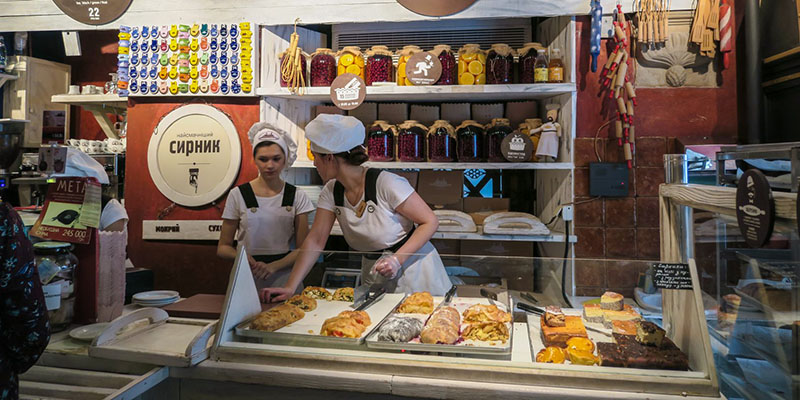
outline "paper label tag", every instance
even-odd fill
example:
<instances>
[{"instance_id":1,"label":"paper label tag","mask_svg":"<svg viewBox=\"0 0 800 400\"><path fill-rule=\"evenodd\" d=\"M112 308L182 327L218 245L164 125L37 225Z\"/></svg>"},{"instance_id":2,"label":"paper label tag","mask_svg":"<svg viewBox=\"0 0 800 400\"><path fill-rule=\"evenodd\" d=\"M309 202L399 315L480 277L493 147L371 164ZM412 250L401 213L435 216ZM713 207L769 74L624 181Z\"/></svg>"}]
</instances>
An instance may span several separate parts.
<instances>
[{"instance_id":1,"label":"paper label tag","mask_svg":"<svg viewBox=\"0 0 800 400\"><path fill-rule=\"evenodd\" d=\"M666 289L689 290L693 290L691 275L688 264L676 263L654 263L654 283L657 288Z\"/></svg>"},{"instance_id":2,"label":"paper label tag","mask_svg":"<svg viewBox=\"0 0 800 400\"><path fill-rule=\"evenodd\" d=\"M61 304L61 298L62 282L56 282L49 284L42 287L45 299L46 307L48 311L56 310L60 308Z\"/></svg>"},{"instance_id":3,"label":"paper label tag","mask_svg":"<svg viewBox=\"0 0 800 400\"><path fill-rule=\"evenodd\" d=\"M534 71L534 81L537 83L544 83L548 82L548 68L536 68Z\"/></svg>"},{"instance_id":4,"label":"paper label tag","mask_svg":"<svg viewBox=\"0 0 800 400\"><path fill-rule=\"evenodd\" d=\"M82 211L80 215L79 222L84 225L89 227L98 228L99 226L101 211L101 184L94 182L87 182L85 189Z\"/></svg>"}]
</instances>

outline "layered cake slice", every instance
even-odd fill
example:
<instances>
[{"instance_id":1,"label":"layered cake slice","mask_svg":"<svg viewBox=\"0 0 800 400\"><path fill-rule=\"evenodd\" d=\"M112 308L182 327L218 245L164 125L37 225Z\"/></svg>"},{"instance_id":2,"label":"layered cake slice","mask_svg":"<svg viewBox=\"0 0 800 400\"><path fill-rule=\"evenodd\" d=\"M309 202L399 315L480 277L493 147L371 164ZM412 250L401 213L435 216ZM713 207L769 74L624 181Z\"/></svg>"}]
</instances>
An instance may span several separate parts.
<instances>
[{"instance_id":1,"label":"layered cake slice","mask_svg":"<svg viewBox=\"0 0 800 400\"><path fill-rule=\"evenodd\" d=\"M619 311L603 310L603 326L609 329L612 329L614 321L636 321L641 320L641 315L636 311L629 305L624 305L623 309Z\"/></svg>"},{"instance_id":2,"label":"layered cake slice","mask_svg":"<svg viewBox=\"0 0 800 400\"><path fill-rule=\"evenodd\" d=\"M545 346L556 346L564 348L566 345L567 340L573 337L579 337L588 338L586 330L579 316L570 316L568 315L564 317L564 326L548 326L544 317L540 318L543 342Z\"/></svg>"},{"instance_id":3,"label":"layered cake slice","mask_svg":"<svg viewBox=\"0 0 800 400\"><path fill-rule=\"evenodd\" d=\"M598 323L603 323L603 310L599 304L584 304L583 317L587 322Z\"/></svg>"},{"instance_id":4,"label":"layered cake slice","mask_svg":"<svg viewBox=\"0 0 800 400\"><path fill-rule=\"evenodd\" d=\"M623 301L624 297L619 293L607 291L601 297L600 305L603 310L621 311L623 308Z\"/></svg>"}]
</instances>

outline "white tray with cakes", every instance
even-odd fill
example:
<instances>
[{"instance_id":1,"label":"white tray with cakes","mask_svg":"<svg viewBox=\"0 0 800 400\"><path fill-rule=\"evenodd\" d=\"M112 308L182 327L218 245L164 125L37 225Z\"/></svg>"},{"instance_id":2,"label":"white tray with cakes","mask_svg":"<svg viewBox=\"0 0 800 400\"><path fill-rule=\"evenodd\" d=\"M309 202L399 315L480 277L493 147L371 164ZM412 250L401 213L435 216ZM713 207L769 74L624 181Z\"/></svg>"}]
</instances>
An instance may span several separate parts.
<instances>
[{"instance_id":1,"label":"white tray with cakes","mask_svg":"<svg viewBox=\"0 0 800 400\"><path fill-rule=\"evenodd\" d=\"M499 355L510 355L513 331L511 314L504 302L497 301L492 304L485 298L454 298L449 304L439 307L445 297L435 297L426 292L418 292L410 295L367 337L366 343L369 348L389 350L466 354Z\"/></svg>"},{"instance_id":2,"label":"white tray with cakes","mask_svg":"<svg viewBox=\"0 0 800 400\"><path fill-rule=\"evenodd\" d=\"M350 345L357 346L363 343L365 338L385 319L406 296L401 293L388 293L370 305L366 310L356 311L352 308L353 300L353 288L329 289L318 287L306 287L301 294L293 296L284 303L276 306L236 326L235 331L238 336L258 339L263 343L338 347Z\"/></svg>"}]
</instances>

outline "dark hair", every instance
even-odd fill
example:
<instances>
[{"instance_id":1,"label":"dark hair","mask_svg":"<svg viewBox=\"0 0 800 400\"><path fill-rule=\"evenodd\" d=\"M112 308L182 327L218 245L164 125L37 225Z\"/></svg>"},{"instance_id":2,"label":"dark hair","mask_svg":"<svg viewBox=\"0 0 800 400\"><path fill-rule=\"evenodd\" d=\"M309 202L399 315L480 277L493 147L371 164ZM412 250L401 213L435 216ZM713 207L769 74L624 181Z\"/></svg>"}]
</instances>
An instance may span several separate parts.
<instances>
[{"instance_id":1,"label":"dark hair","mask_svg":"<svg viewBox=\"0 0 800 400\"><path fill-rule=\"evenodd\" d=\"M258 149L265 146L274 145L278 145L280 149L280 147L277 142L271 141L263 141L259 143L253 148L253 156L254 158L256 154ZM283 155L283 151L281 147L281 152Z\"/></svg>"},{"instance_id":2,"label":"dark hair","mask_svg":"<svg viewBox=\"0 0 800 400\"><path fill-rule=\"evenodd\" d=\"M365 148L361 145L359 145L347 152L344 152L333 154L337 157L344 159L346 163L351 165L358 166L368 161L369 157L367 153Z\"/></svg>"}]
</instances>

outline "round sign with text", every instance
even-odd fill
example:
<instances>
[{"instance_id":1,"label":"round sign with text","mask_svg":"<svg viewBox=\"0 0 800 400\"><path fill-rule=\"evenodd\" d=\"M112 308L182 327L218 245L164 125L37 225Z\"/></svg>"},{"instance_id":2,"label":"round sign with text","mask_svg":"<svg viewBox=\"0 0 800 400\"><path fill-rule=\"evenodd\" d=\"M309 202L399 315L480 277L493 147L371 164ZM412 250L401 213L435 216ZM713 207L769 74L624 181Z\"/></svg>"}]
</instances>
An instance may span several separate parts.
<instances>
[{"instance_id":1,"label":"round sign with text","mask_svg":"<svg viewBox=\"0 0 800 400\"><path fill-rule=\"evenodd\" d=\"M768 180L760 170L751 169L744 172L738 182L736 194L736 215L739 228L747 244L754 248L760 248L769 240L774 226L774 204L772 192Z\"/></svg>"},{"instance_id":2,"label":"round sign with text","mask_svg":"<svg viewBox=\"0 0 800 400\"><path fill-rule=\"evenodd\" d=\"M403 7L415 13L427 16L445 16L454 14L462 11L466 9L476 2L476 0L441 0L437 1L425 0L397 0Z\"/></svg>"},{"instance_id":3,"label":"round sign with text","mask_svg":"<svg viewBox=\"0 0 800 400\"><path fill-rule=\"evenodd\" d=\"M233 185L238 174L241 161L241 147L237 130L229 117L218 109L209 105L193 104L180 107L167 114L158 124L151 137L147 153L150 176L161 193L175 203L191 207L209 204L224 195Z\"/></svg>"},{"instance_id":4,"label":"round sign with text","mask_svg":"<svg viewBox=\"0 0 800 400\"><path fill-rule=\"evenodd\" d=\"M92 25L101 25L109 23L119 18L128 8L133 0L53 0L54 3L68 16L81 23Z\"/></svg>"},{"instance_id":5,"label":"round sign with text","mask_svg":"<svg viewBox=\"0 0 800 400\"><path fill-rule=\"evenodd\" d=\"M505 159L510 162L530 162L533 151L533 143L528 135L523 134L517 131L514 131L503 139L501 143L501 152Z\"/></svg>"},{"instance_id":6,"label":"round sign with text","mask_svg":"<svg viewBox=\"0 0 800 400\"><path fill-rule=\"evenodd\" d=\"M422 52L414 54L410 57L406 64L406 77L414 86L434 85L439 79L442 72L442 65L438 57L428 52Z\"/></svg>"},{"instance_id":7,"label":"round sign with text","mask_svg":"<svg viewBox=\"0 0 800 400\"><path fill-rule=\"evenodd\" d=\"M365 100L366 94L366 85L364 81L360 76L350 73L345 73L335 78L330 87L330 94L332 102L339 108L343 110L351 110L357 108Z\"/></svg>"}]
</instances>

